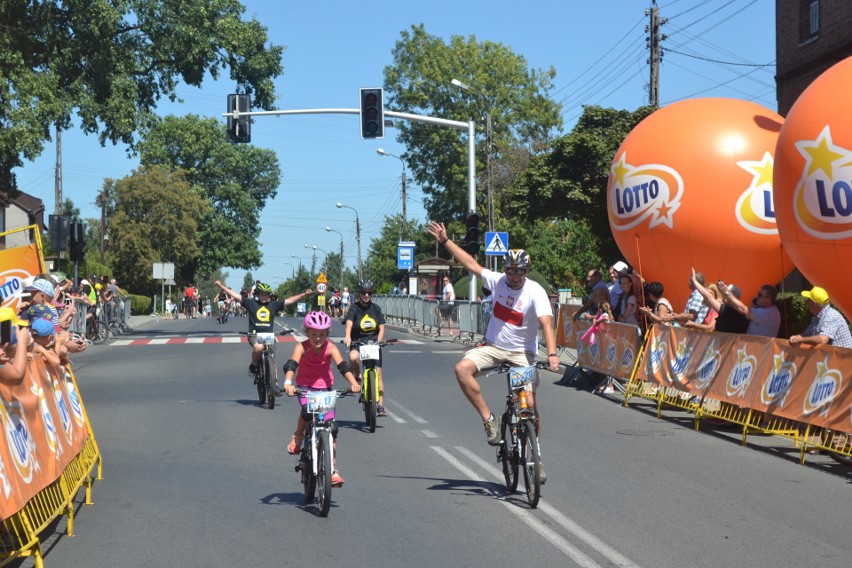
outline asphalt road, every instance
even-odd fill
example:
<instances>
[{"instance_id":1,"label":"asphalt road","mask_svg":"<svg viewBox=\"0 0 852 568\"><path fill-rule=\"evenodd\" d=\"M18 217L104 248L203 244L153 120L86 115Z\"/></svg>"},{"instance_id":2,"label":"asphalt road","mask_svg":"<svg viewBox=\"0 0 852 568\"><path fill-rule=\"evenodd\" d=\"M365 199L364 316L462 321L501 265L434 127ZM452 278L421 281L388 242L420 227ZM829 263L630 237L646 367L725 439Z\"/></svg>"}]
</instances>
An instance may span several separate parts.
<instances>
[{"instance_id":1,"label":"asphalt road","mask_svg":"<svg viewBox=\"0 0 852 568\"><path fill-rule=\"evenodd\" d=\"M92 507L80 505L75 520L76 538L63 538L64 520L46 540L45 567L71 568L177 566L200 567L377 565L415 567L542 565L595 567L842 566L852 557L850 471L816 455L811 466L800 466L792 441L755 435L744 448L738 431L728 428L695 432L689 415L669 410L661 421L646 403L634 402L626 409L616 399L591 394L584 389L557 385L560 376L544 372L538 398L544 415L542 451L549 478L538 510L531 510L522 494L508 495L478 417L458 389L451 370L464 348L392 331L388 335L406 341L384 349L388 412L373 435L365 431L361 409L352 397L338 402L339 467L347 483L333 492L330 516L319 518L315 505L305 505L295 459L284 450L295 425L299 406L294 399L281 398L273 411L257 404L255 389L246 371L250 352L245 344L210 343L245 329L245 319L233 319L223 326L209 320L146 321L131 339L95 347L74 359L78 383L104 458L104 479L94 484ZM483 381L483 390L496 415L503 405L504 380L494 377ZM293 344L278 344L278 365L285 361ZM343 336L337 323L331 336Z\"/></svg>"}]
</instances>

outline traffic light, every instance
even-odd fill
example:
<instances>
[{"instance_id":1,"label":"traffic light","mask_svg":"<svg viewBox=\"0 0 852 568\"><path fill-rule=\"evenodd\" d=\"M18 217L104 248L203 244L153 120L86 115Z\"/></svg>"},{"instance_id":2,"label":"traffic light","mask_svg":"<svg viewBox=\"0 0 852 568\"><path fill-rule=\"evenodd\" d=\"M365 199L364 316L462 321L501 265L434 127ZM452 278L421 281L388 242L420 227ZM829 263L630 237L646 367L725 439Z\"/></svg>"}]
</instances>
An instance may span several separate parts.
<instances>
[{"instance_id":1,"label":"traffic light","mask_svg":"<svg viewBox=\"0 0 852 568\"><path fill-rule=\"evenodd\" d=\"M49 215L49 225L50 247L55 252L62 255L67 251L69 238L70 215Z\"/></svg>"},{"instance_id":2,"label":"traffic light","mask_svg":"<svg viewBox=\"0 0 852 568\"><path fill-rule=\"evenodd\" d=\"M80 261L84 260L85 248L85 240L83 224L78 222L70 224L70 260L75 261Z\"/></svg>"},{"instance_id":3,"label":"traffic light","mask_svg":"<svg viewBox=\"0 0 852 568\"><path fill-rule=\"evenodd\" d=\"M241 114L236 120L231 115L227 119L227 133L229 141L235 143L250 143L251 139L251 116ZM241 113L246 113L251 112L251 102L250 95L246 94L229 94L227 97L227 112L232 113L235 109Z\"/></svg>"},{"instance_id":4,"label":"traffic light","mask_svg":"<svg viewBox=\"0 0 852 568\"><path fill-rule=\"evenodd\" d=\"M480 244L479 242L481 233L479 223L480 225L480 216L476 212L472 211L468 213L466 221L466 233L465 237L464 248L470 255L475 256L478 254Z\"/></svg>"},{"instance_id":5,"label":"traffic light","mask_svg":"<svg viewBox=\"0 0 852 568\"><path fill-rule=\"evenodd\" d=\"M383 116L383 88L361 88L360 94L361 138L368 139L383 138L384 119Z\"/></svg>"}]
</instances>

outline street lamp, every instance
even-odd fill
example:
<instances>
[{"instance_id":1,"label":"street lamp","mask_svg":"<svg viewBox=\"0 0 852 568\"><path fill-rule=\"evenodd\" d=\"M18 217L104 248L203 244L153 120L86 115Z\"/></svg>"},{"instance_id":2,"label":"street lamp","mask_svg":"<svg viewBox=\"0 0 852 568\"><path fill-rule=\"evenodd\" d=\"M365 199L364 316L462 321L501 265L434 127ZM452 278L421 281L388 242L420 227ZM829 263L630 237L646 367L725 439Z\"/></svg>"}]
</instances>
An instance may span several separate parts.
<instances>
[{"instance_id":1,"label":"street lamp","mask_svg":"<svg viewBox=\"0 0 852 568\"><path fill-rule=\"evenodd\" d=\"M312 263L312 267L311 274L315 274L316 255L316 251L318 250L323 253L327 256L328 253L315 245L311 245L305 244L304 247L306 248L313 249Z\"/></svg>"},{"instance_id":2,"label":"street lamp","mask_svg":"<svg viewBox=\"0 0 852 568\"><path fill-rule=\"evenodd\" d=\"M486 120L486 180L487 212L487 221L488 231L493 231L493 200L491 159L492 155L492 105L490 100L486 94L456 79L452 79L451 84L463 90L473 93L479 97L487 105Z\"/></svg>"},{"instance_id":3,"label":"street lamp","mask_svg":"<svg viewBox=\"0 0 852 568\"><path fill-rule=\"evenodd\" d=\"M396 158L401 161L403 167L402 174L402 212L403 238L407 237L407 225L406 202L406 188L407 180L405 162L402 158L386 151L382 148L377 148L377 154L384 156L390 156Z\"/></svg>"},{"instance_id":4,"label":"street lamp","mask_svg":"<svg viewBox=\"0 0 852 568\"><path fill-rule=\"evenodd\" d=\"M337 202L336 205L337 208L346 208L350 209L354 211L356 216L356 237L358 257L357 256L358 264L358 276L359 282L363 280L362 263L361 250L360 229L360 225L358 213L356 209L350 206L345 205L341 202Z\"/></svg>"},{"instance_id":5,"label":"street lamp","mask_svg":"<svg viewBox=\"0 0 852 568\"><path fill-rule=\"evenodd\" d=\"M344 239L342 233L331 228L332 227L327 226L326 229L327 232L334 232L340 235L341 240L340 243L340 270L339 283L339 287L341 290L343 286L344 262Z\"/></svg>"},{"instance_id":6,"label":"street lamp","mask_svg":"<svg viewBox=\"0 0 852 568\"><path fill-rule=\"evenodd\" d=\"M288 261L284 261L283 264L288 265L290 265L292 270L292 274L291 279L295 280L295 265L291 263Z\"/></svg>"}]
</instances>

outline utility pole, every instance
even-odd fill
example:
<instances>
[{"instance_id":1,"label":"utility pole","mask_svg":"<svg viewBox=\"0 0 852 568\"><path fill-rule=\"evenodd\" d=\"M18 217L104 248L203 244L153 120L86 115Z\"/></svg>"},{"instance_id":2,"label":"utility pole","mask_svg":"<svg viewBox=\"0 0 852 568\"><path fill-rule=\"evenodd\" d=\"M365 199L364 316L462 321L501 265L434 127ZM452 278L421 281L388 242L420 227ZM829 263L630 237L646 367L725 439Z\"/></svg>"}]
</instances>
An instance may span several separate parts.
<instances>
[{"instance_id":1,"label":"utility pole","mask_svg":"<svg viewBox=\"0 0 852 568\"><path fill-rule=\"evenodd\" d=\"M55 177L55 215L61 215L63 211L62 170L62 158L61 149L62 145L61 140L61 130L58 124L56 126L56 154Z\"/></svg>"},{"instance_id":2,"label":"utility pole","mask_svg":"<svg viewBox=\"0 0 852 568\"><path fill-rule=\"evenodd\" d=\"M407 180L406 171L403 162L402 183L402 220L403 238L407 238L407 227L406 198L406 188Z\"/></svg>"},{"instance_id":3,"label":"utility pole","mask_svg":"<svg viewBox=\"0 0 852 568\"><path fill-rule=\"evenodd\" d=\"M661 46L660 26L666 23L667 19L659 19L659 11L656 0L652 0L652 7L644 13L650 17L650 22L645 31L649 34L646 38L646 42L650 52L650 56L647 61L650 66L650 72L648 104L653 107L659 107L659 67L663 56ZM666 40L666 35L661 37Z\"/></svg>"}]
</instances>

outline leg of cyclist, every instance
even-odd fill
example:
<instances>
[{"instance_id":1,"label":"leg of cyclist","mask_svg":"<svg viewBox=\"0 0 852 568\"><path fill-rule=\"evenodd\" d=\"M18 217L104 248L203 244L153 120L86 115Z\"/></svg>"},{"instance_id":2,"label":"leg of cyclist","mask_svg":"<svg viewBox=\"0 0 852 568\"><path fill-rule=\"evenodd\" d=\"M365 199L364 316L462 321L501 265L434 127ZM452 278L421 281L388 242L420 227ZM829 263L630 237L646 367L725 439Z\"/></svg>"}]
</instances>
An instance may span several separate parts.
<instances>
[{"instance_id":1,"label":"leg of cyclist","mask_svg":"<svg viewBox=\"0 0 852 568\"><path fill-rule=\"evenodd\" d=\"M350 363L352 370L353 374L359 382L361 378L360 371L360 353L358 349L350 349L349 354Z\"/></svg>"},{"instance_id":2,"label":"leg of cyclist","mask_svg":"<svg viewBox=\"0 0 852 568\"><path fill-rule=\"evenodd\" d=\"M263 350L263 342L259 341L252 343L250 338L250 343L252 346L251 363L249 369L249 373L253 376L257 374L258 366L259 361L260 363L261 354Z\"/></svg>"}]
</instances>

